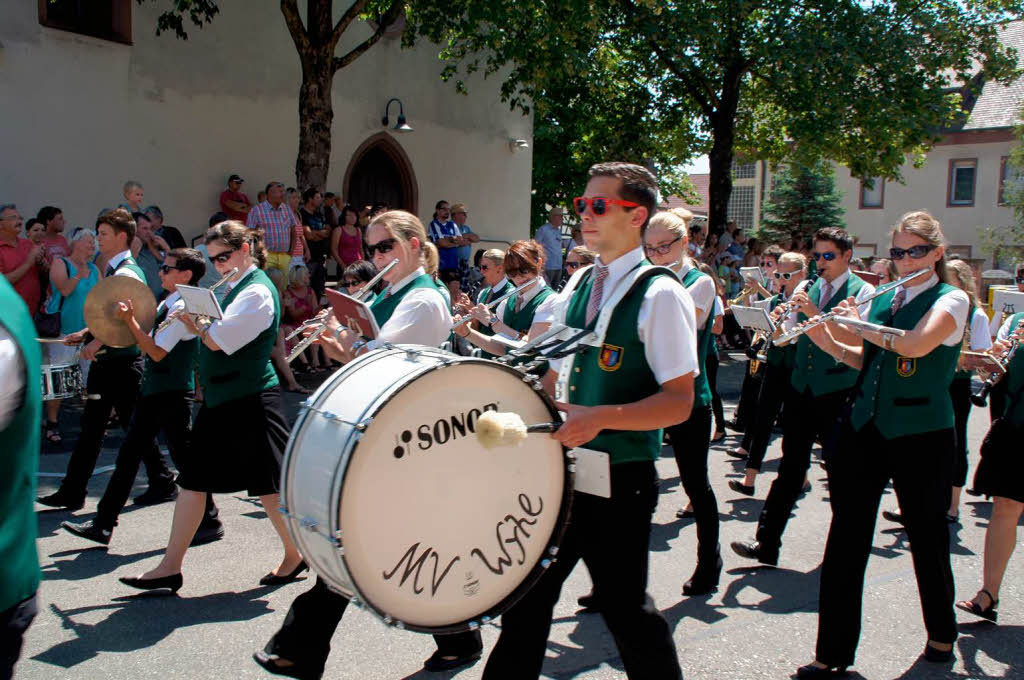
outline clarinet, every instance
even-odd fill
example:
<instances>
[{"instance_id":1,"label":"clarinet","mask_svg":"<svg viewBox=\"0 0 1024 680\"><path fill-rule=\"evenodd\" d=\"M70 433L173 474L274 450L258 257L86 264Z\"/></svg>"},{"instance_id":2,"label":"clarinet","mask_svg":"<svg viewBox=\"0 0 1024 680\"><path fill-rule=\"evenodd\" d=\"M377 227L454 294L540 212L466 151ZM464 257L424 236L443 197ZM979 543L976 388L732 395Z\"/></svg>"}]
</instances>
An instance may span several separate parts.
<instances>
[{"instance_id":1,"label":"clarinet","mask_svg":"<svg viewBox=\"0 0 1024 680\"><path fill-rule=\"evenodd\" d=\"M1015 329L1010 333L1011 340L1011 344L997 359L1001 367L1001 371L992 371L989 376L978 393L971 395L970 399L973 404L980 407L987 407L987 397L996 384L1000 382L1005 375L1008 367L1020 344L1020 341L1012 339L1014 335L1024 331L1024 320L1021 320Z\"/></svg>"}]
</instances>

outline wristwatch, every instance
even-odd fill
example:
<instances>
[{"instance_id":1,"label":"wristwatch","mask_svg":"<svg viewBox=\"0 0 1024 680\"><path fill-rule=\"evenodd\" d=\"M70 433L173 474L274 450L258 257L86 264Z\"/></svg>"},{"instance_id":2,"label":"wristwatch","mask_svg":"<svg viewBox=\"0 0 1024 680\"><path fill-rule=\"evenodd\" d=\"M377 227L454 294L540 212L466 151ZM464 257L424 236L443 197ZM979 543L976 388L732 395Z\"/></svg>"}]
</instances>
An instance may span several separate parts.
<instances>
[{"instance_id":1,"label":"wristwatch","mask_svg":"<svg viewBox=\"0 0 1024 680\"><path fill-rule=\"evenodd\" d=\"M492 326L500 321L497 315L492 315L488 323Z\"/></svg>"}]
</instances>

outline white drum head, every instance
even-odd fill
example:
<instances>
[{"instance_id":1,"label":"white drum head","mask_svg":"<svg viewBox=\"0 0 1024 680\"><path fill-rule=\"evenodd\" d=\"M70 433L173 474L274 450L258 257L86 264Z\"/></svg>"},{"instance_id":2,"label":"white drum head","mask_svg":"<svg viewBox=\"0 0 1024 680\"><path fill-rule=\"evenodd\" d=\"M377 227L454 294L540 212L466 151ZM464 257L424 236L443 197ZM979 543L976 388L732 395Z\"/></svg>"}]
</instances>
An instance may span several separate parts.
<instances>
[{"instance_id":1,"label":"white drum head","mask_svg":"<svg viewBox=\"0 0 1024 680\"><path fill-rule=\"evenodd\" d=\"M379 410L352 454L344 474L339 513L345 564L361 596L376 612L413 628L434 630L461 626L509 604L543 558L565 524L566 466L562 446L547 434L531 434L523 444L487 450L480 446L473 432L476 419L485 409L520 413L526 423L550 422L555 417L547 402L517 373L489 362L465 360L430 371L407 384Z\"/></svg>"}]
</instances>

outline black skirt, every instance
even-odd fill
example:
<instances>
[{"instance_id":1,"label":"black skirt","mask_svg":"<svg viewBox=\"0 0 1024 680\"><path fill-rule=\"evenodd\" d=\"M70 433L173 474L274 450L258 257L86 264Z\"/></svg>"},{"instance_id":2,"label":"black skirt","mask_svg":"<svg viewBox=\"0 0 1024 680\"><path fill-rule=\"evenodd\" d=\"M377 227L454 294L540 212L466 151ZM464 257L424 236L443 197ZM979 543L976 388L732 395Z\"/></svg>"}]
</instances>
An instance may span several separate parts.
<instances>
[{"instance_id":1,"label":"black skirt","mask_svg":"<svg viewBox=\"0 0 1024 680\"><path fill-rule=\"evenodd\" d=\"M981 459L974 476L974 489L988 496L1007 498L1019 502L1024 502L1024 455L1021 451L1022 437L1024 437L1024 428L1015 426L1001 418L994 421L982 444L980 451Z\"/></svg>"},{"instance_id":2,"label":"black skirt","mask_svg":"<svg viewBox=\"0 0 1024 680\"><path fill-rule=\"evenodd\" d=\"M282 413L280 388L275 388L230 401L214 407L203 404L197 415L187 455L181 462L177 483L184 489L203 492L228 493L246 490L250 496L260 496L278 493L280 486L281 467L289 435L287 423Z\"/></svg>"}]
</instances>

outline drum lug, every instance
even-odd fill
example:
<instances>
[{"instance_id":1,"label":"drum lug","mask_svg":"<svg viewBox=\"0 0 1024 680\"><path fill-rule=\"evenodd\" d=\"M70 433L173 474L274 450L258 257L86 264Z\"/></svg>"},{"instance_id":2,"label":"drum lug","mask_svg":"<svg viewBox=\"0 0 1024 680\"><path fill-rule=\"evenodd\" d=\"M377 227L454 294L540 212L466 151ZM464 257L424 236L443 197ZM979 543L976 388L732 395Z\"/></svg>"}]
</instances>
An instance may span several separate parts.
<instances>
[{"instance_id":1,"label":"drum lug","mask_svg":"<svg viewBox=\"0 0 1024 680\"><path fill-rule=\"evenodd\" d=\"M280 505L278 509L278 513L279 511L283 516L287 518L291 518L291 514L289 512L287 507L283 505Z\"/></svg>"},{"instance_id":2,"label":"drum lug","mask_svg":"<svg viewBox=\"0 0 1024 680\"><path fill-rule=\"evenodd\" d=\"M474 631L479 630L480 626L479 622L475 621L469 621L468 623L468 627L470 631Z\"/></svg>"},{"instance_id":3,"label":"drum lug","mask_svg":"<svg viewBox=\"0 0 1024 680\"><path fill-rule=\"evenodd\" d=\"M576 468L575 464L569 464L567 467L568 472L574 473Z\"/></svg>"},{"instance_id":4,"label":"drum lug","mask_svg":"<svg viewBox=\"0 0 1024 680\"><path fill-rule=\"evenodd\" d=\"M316 532L319 522L314 518L309 516L305 516L300 521L300 526L305 529L312 532Z\"/></svg>"},{"instance_id":5,"label":"drum lug","mask_svg":"<svg viewBox=\"0 0 1024 680\"><path fill-rule=\"evenodd\" d=\"M552 562L553 561L548 559L544 558L546 559L541 560L540 565L543 569L547 569L551 566Z\"/></svg>"},{"instance_id":6,"label":"drum lug","mask_svg":"<svg viewBox=\"0 0 1024 680\"><path fill-rule=\"evenodd\" d=\"M548 548L548 553L553 557L557 555L559 551L559 547L557 545L553 545Z\"/></svg>"}]
</instances>

